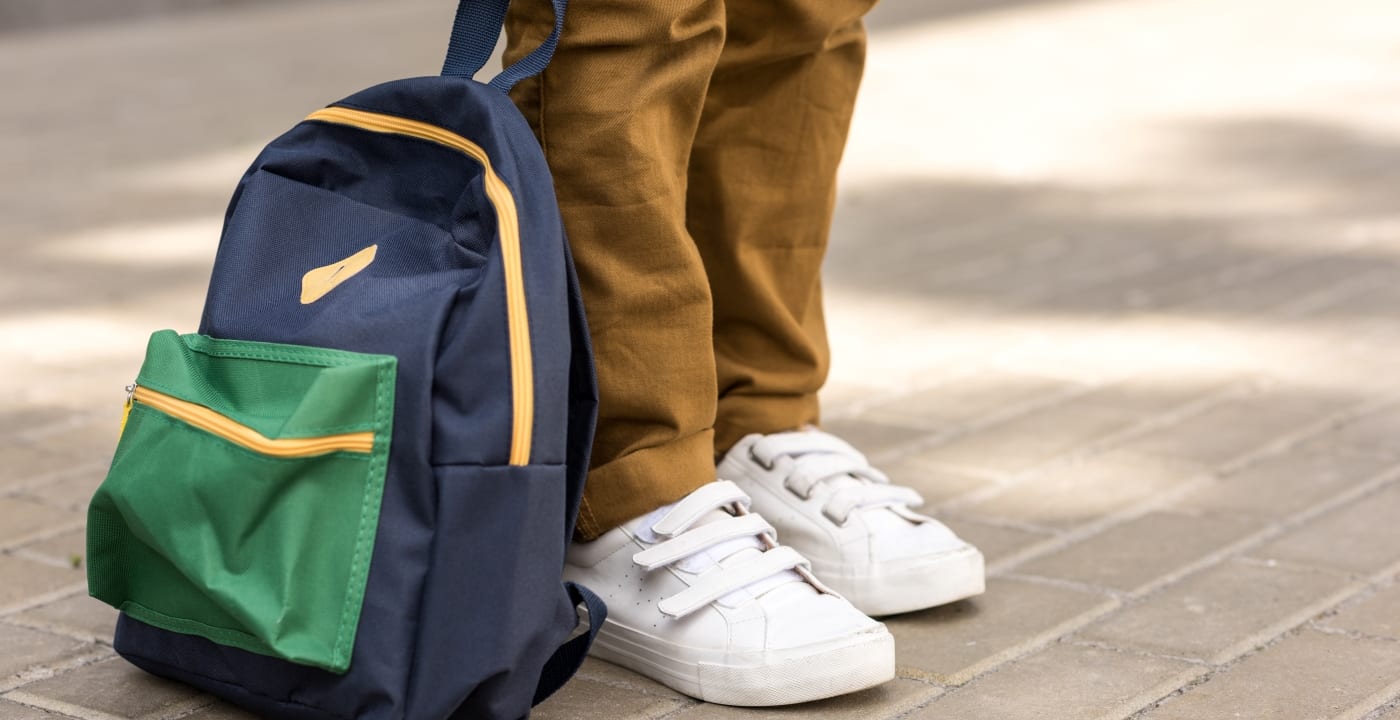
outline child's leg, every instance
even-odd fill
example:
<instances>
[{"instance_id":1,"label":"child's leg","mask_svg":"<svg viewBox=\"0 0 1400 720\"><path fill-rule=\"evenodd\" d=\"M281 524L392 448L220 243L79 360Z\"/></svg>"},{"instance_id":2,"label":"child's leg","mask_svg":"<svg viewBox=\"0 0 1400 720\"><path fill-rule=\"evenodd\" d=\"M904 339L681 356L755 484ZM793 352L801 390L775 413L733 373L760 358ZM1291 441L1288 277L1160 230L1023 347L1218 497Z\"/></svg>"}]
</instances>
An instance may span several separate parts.
<instances>
[{"instance_id":1,"label":"child's leg","mask_svg":"<svg viewBox=\"0 0 1400 720\"><path fill-rule=\"evenodd\" d=\"M714 341L720 398L716 426L716 455L722 454L745 433L767 433L797 428L818 421L817 393L826 378L829 357L822 308L820 271L833 211L837 167L843 150L864 65L865 34L861 19L874 0L769 0L726 4L727 40L712 79L691 156L686 221L704 260L714 304Z\"/></svg>"},{"instance_id":2,"label":"child's leg","mask_svg":"<svg viewBox=\"0 0 1400 720\"><path fill-rule=\"evenodd\" d=\"M570 4L560 43L550 66L540 77L520 83L512 95L540 138L556 184L560 206L573 249L593 340L600 390L600 408L592 462L579 521L580 536L590 540L624 521L676 500L714 478L713 426L717 393L711 337L711 297L700 258L685 226L687 167L706 92L724 40L723 4L716 0L654 0L602 3L581 0ZM538 45L554 22L549 3L541 0L516 0L508 18L508 63Z\"/></svg>"}]
</instances>

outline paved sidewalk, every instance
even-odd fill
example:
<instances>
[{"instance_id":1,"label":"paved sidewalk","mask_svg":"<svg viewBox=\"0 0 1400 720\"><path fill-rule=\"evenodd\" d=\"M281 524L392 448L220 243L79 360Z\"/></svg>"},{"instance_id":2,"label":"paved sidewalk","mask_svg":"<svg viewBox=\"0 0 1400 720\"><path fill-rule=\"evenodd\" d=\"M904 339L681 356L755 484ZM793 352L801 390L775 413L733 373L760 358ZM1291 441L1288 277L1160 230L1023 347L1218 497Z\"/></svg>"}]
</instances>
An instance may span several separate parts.
<instances>
[{"instance_id":1,"label":"paved sidewalk","mask_svg":"<svg viewBox=\"0 0 1400 720\"><path fill-rule=\"evenodd\" d=\"M1391 0L886 0L873 17L869 71L850 148L827 284L836 365L827 397L828 424L860 445L989 555L990 591L977 600L888 620L899 644L899 679L873 691L792 709L755 712L698 703L602 662L537 711L537 718L887 718L1400 719L1400 196L1400 13ZM316 107L378 80L436 71L451 3L419 0L231 8L162 20L0 36L0 374L0 718L248 718L183 687L146 677L112 656L112 613L84 594L82 512L110 457L122 398L151 329L195 327L223 209L237 177L261 144Z\"/></svg>"}]
</instances>

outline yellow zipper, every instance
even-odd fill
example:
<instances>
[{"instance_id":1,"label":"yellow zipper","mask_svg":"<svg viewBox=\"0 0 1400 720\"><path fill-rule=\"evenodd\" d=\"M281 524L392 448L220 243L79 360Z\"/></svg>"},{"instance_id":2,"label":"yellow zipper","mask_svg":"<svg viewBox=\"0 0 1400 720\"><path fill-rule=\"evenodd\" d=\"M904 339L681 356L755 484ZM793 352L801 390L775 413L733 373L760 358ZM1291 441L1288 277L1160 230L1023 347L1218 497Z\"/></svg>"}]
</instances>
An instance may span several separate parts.
<instances>
[{"instance_id":1,"label":"yellow zipper","mask_svg":"<svg viewBox=\"0 0 1400 720\"><path fill-rule=\"evenodd\" d=\"M132 401L149 406L167 415L257 453L278 458L300 458L340 451L367 454L373 450L374 434L368 431L303 438L268 438L248 426L239 423L207 407L192 403L143 386L135 386L132 395Z\"/></svg>"},{"instance_id":2,"label":"yellow zipper","mask_svg":"<svg viewBox=\"0 0 1400 720\"><path fill-rule=\"evenodd\" d=\"M438 126L397 116L340 107L328 107L310 114L306 119L350 126L375 132L397 134L426 140L460 151L480 163L483 168L486 194L496 210L504 265L513 398L513 417L512 440L509 461L512 465L528 465L531 450L534 406L532 355L522 267L518 216L512 193L492 167L489 158L483 148L464 137Z\"/></svg>"}]
</instances>

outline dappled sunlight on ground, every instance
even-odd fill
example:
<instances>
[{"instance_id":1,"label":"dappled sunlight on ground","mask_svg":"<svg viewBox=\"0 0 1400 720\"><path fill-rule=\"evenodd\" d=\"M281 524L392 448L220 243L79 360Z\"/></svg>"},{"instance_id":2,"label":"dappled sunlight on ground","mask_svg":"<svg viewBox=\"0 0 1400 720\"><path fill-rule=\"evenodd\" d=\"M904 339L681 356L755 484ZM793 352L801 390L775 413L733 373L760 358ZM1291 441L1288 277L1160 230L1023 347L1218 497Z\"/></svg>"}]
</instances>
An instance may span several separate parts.
<instances>
[{"instance_id":1,"label":"dappled sunlight on ground","mask_svg":"<svg viewBox=\"0 0 1400 720\"><path fill-rule=\"evenodd\" d=\"M1385 0L884 0L872 18L868 73L849 145L825 282L834 361L823 421L929 500L927 508L985 551L992 577L986 597L889 621L899 644L900 680L856 696L784 711L802 717L1081 718L1398 717L1400 633L1373 618L1400 614L1400 294L1400 14ZM89 682L131 688L145 681L109 658L110 614L81 596L82 508L110 457L119 407L152 329L195 329L228 195L260 146L313 109L377 80L436 72L451 3L264 4L143 22L0 37L0 202L0 455L0 647L24 647L13 664L0 652L0 718L14 702L127 716L177 716L208 701L167 683L140 707L65 695ZM578 681L540 710L540 718L745 717L762 714L698 704L621 669L591 661ZM216 705L189 717L232 717Z\"/></svg>"}]
</instances>

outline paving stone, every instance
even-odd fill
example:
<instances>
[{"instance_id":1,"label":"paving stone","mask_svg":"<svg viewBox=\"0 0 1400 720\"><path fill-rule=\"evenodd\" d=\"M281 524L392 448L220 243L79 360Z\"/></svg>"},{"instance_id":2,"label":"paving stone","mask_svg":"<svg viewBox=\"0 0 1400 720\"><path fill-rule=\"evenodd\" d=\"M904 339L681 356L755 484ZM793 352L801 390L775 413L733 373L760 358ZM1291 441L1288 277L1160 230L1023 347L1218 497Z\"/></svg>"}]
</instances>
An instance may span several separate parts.
<instances>
[{"instance_id":1,"label":"paving stone","mask_svg":"<svg viewBox=\"0 0 1400 720\"><path fill-rule=\"evenodd\" d=\"M1373 572L1400 561L1400 519L1400 483L1387 486L1383 490L1325 514L1263 546L1250 552L1254 557L1273 559L1360 572Z\"/></svg>"},{"instance_id":2,"label":"paving stone","mask_svg":"<svg viewBox=\"0 0 1400 720\"><path fill-rule=\"evenodd\" d=\"M1203 282L1214 273L1220 273L1219 258L1210 253L1195 253L1187 255L1159 257L1153 263L1118 276L1092 278L1090 282L1070 286L1054 293L1043 302L1042 306L1074 308L1092 307L1101 311L1116 310L1144 310L1174 306L1183 300L1200 294ZM1081 264L1095 266L1102 264L1096 258L1085 258Z\"/></svg>"},{"instance_id":3,"label":"paving stone","mask_svg":"<svg viewBox=\"0 0 1400 720\"><path fill-rule=\"evenodd\" d=\"M86 583L86 574L82 569L60 568L6 554L0 554L0 588L0 613L21 604L25 600Z\"/></svg>"},{"instance_id":4,"label":"paving stone","mask_svg":"<svg viewBox=\"0 0 1400 720\"><path fill-rule=\"evenodd\" d=\"M1272 567L1239 561L1229 561L1192 576L1081 630L1083 638L1168 655L1195 658L1214 662L1230 658L1304 620L1309 613L1320 611L1335 593L1345 586L1348 578L1333 571L1301 567L1283 566Z\"/></svg>"},{"instance_id":5,"label":"paving stone","mask_svg":"<svg viewBox=\"0 0 1400 720\"><path fill-rule=\"evenodd\" d=\"M830 378L819 392L822 418L831 418L848 415L882 393L890 391L882 389L878 383L874 384Z\"/></svg>"},{"instance_id":6,"label":"paving stone","mask_svg":"<svg viewBox=\"0 0 1400 720\"><path fill-rule=\"evenodd\" d=\"M1230 518L1186 515L1175 513L1158 512L1147 514L1054 553L1033 560L1015 569L1019 573L1066 579L1128 592L1137 590L1245 537L1257 528L1257 524Z\"/></svg>"},{"instance_id":7,"label":"paving stone","mask_svg":"<svg viewBox=\"0 0 1400 720\"><path fill-rule=\"evenodd\" d=\"M947 694L908 716L911 720L924 718L942 720L1040 720L1046 718L1062 720L1126 717L1204 672L1202 668L1179 661L1074 644L1058 644L1018 661L970 684Z\"/></svg>"},{"instance_id":8,"label":"paving stone","mask_svg":"<svg viewBox=\"0 0 1400 720\"><path fill-rule=\"evenodd\" d=\"M1084 281L1085 276L1094 277L1100 273L1099 268L1087 262L1086 254L1095 251L1094 262L1109 265L1119 261L1124 252L1117 247L1070 242L1052 235L1046 237L1019 238L1000 248L998 253L969 254L967 262L943 264L939 263L923 272L928 276L927 289L941 293L975 292L999 295L1004 304L1020 304L1030 300L1044 305L1044 298L1065 285ZM1127 255L1137 254L1129 249Z\"/></svg>"},{"instance_id":9,"label":"paving stone","mask_svg":"<svg viewBox=\"0 0 1400 720\"><path fill-rule=\"evenodd\" d=\"M1198 380L1166 375L1151 375L1112 383L1098 388L1083 398L1094 403L1119 409L1138 419L1148 419L1167 413L1179 412L1183 407L1226 392L1248 381L1244 378L1229 376L1216 379Z\"/></svg>"},{"instance_id":10,"label":"paving stone","mask_svg":"<svg viewBox=\"0 0 1400 720\"><path fill-rule=\"evenodd\" d=\"M1389 455L1400 455L1400 407L1394 407L1364 416L1328 433L1325 437L1325 442L1332 447L1350 447L1378 452Z\"/></svg>"},{"instance_id":11,"label":"paving stone","mask_svg":"<svg viewBox=\"0 0 1400 720\"><path fill-rule=\"evenodd\" d=\"M1339 411L1351 402L1346 400L1276 394L1264 396L1256 396L1229 401L1187 418L1177 424L1157 430L1124 443L1122 449L1146 454L1167 456L1215 467L1268 445L1287 433L1296 432L1330 413Z\"/></svg>"},{"instance_id":12,"label":"paving stone","mask_svg":"<svg viewBox=\"0 0 1400 720\"><path fill-rule=\"evenodd\" d=\"M108 462L104 461L99 463L89 463L75 466L41 483L26 485L20 490L14 493L16 497L49 506L84 513L93 495L106 475Z\"/></svg>"},{"instance_id":13,"label":"paving stone","mask_svg":"<svg viewBox=\"0 0 1400 720\"><path fill-rule=\"evenodd\" d=\"M608 662L589 657L580 668L577 676L603 684L633 690L644 694L661 697L668 697L687 702L689 698L646 677Z\"/></svg>"},{"instance_id":14,"label":"paving stone","mask_svg":"<svg viewBox=\"0 0 1400 720\"><path fill-rule=\"evenodd\" d=\"M1376 269L1368 258L1355 256L1340 256L1292 266L1261 277L1248 278L1207 297L1200 297L1188 305L1217 312L1223 311L1247 316L1266 313L1318 292L1335 292L1338 285L1354 283L1359 279L1374 275Z\"/></svg>"},{"instance_id":15,"label":"paving stone","mask_svg":"<svg viewBox=\"0 0 1400 720\"><path fill-rule=\"evenodd\" d=\"M83 437L76 429L94 418L108 418L104 428L95 428L93 439L114 444L125 397L124 389L136 376L141 360L140 350L148 337L144 327L193 327L193 315L199 308L187 305L165 306L165 311L152 312L164 298L165 303L189 297L172 286L156 290L134 302L116 302L96 307L84 324L109 337L90 339L106 346L94 356L82 359L59 360L26 369L34 384L25 388L26 400L68 407L72 423L60 428L44 427L28 434L29 440L67 460L100 456L89 442L64 443L61 438L66 433L73 433L75 438ZM128 244L131 252L156 251L142 256L150 262L159 251L160 242L137 249L143 242L132 234L114 228L110 236ZM163 283L171 279L186 287L194 285L188 277L170 278L170 272L145 274L137 281ZM181 233L186 242L199 243L205 238L187 230ZM204 262L194 262L190 270L201 271L209 269ZM80 270L78 276L66 278L75 282L85 281ZM122 269L124 273L141 270L128 266ZM122 357L118 363L110 359Z\"/></svg>"},{"instance_id":16,"label":"paving stone","mask_svg":"<svg viewBox=\"0 0 1400 720\"><path fill-rule=\"evenodd\" d=\"M79 569L84 568L86 549L86 530L81 528L59 534L41 541L26 544L17 549L16 553L36 560L41 559L51 563Z\"/></svg>"},{"instance_id":17,"label":"paving stone","mask_svg":"<svg viewBox=\"0 0 1400 720\"><path fill-rule=\"evenodd\" d=\"M741 720L745 718L780 717L797 717L824 720L865 720L873 717L892 718L928 702L942 692L941 688L926 683L903 679L897 679L874 688L829 699L796 705L771 708L743 708L712 704L700 704L669 717L678 720Z\"/></svg>"},{"instance_id":18,"label":"paving stone","mask_svg":"<svg viewBox=\"0 0 1400 720\"><path fill-rule=\"evenodd\" d=\"M1361 320L1382 320L1387 318L1386 308L1400 301L1400 296L1397 292L1393 276L1394 267L1387 265L1372 269L1382 278L1381 282L1371 284L1362 291L1350 294L1311 313L1310 316L1330 322L1341 322ZM1368 258L1363 252L1359 257Z\"/></svg>"},{"instance_id":19,"label":"paving stone","mask_svg":"<svg viewBox=\"0 0 1400 720\"><path fill-rule=\"evenodd\" d=\"M1400 643L1365 639L1360 640L1312 631L1304 631L1243 660L1178 697L1171 698L1144 716L1146 720L1222 720L1238 718L1330 718L1355 707L1400 679Z\"/></svg>"},{"instance_id":20,"label":"paving stone","mask_svg":"<svg viewBox=\"0 0 1400 720\"><path fill-rule=\"evenodd\" d=\"M586 679L575 678L553 696L533 710L530 717L539 720L575 720L579 718L615 718L625 720L658 718L683 706L683 702L675 698L655 696L615 687Z\"/></svg>"},{"instance_id":21,"label":"paving stone","mask_svg":"<svg viewBox=\"0 0 1400 720\"><path fill-rule=\"evenodd\" d=\"M983 553L985 561L989 564L997 562L1005 557L1053 537L1048 533L998 525L959 515L955 516L947 516L935 513L936 517L949 527L963 539L977 547Z\"/></svg>"},{"instance_id":22,"label":"paving stone","mask_svg":"<svg viewBox=\"0 0 1400 720\"><path fill-rule=\"evenodd\" d=\"M1039 377L994 371L986 371L870 407L862 416L877 420L884 419L896 422L911 422L919 426L940 429L966 425L986 416L1014 407L1046 398L1075 387L1075 384Z\"/></svg>"},{"instance_id":23,"label":"paving stone","mask_svg":"<svg viewBox=\"0 0 1400 720\"><path fill-rule=\"evenodd\" d=\"M1047 642L1092 617L1112 609L1117 602L1102 595L1026 581L993 577L988 580L988 591L982 596L934 609L886 618L884 622L895 636L899 663L902 672L924 675L939 682L956 684L1020 654L1030 647Z\"/></svg>"},{"instance_id":24,"label":"paving stone","mask_svg":"<svg viewBox=\"0 0 1400 720\"><path fill-rule=\"evenodd\" d=\"M847 418L833 420L821 423L823 429L842 438L866 455L876 460L883 453L902 448L929 435L929 430L891 423L860 419Z\"/></svg>"},{"instance_id":25,"label":"paving stone","mask_svg":"<svg viewBox=\"0 0 1400 720\"><path fill-rule=\"evenodd\" d=\"M1288 384L1304 384L1320 388L1331 387L1326 391L1350 394L1364 401L1371 402L1395 394L1400 378L1392 373L1396 363L1394 348L1398 337L1393 335L1393 322L1375 325L1369 332L1363 328L1357 328L1350 341L1339 343L1320 334L1313 339L1312 347L1299 341L1299 351L1287 366L1270 370L1273 376ZM1333 428L1326 433L1304 443L1338 452L1360 453L1397 457L1395 452L1367 442L1338 442L1334 435L1339 428ZM1365 392L1351 392L1357 378L1366 378ZM1348 419L1342 428L1363 421L1365 417Z\"/></svg>"},{"instance_id":26,"label":"paving stone","mask_svg":"<svg viewBox=\"0 0 1400 720\"><path fill-rule=\"evenodd\" d=\"M1130 412L1108 404L1082 399L1075 399L1053 406L1036 410L934 447L921 454L922 459L957 468L973 468L1001 474L1011 474L1023 471L1084 446L1113 432L1125 428L1137 419Z\"/></svg>"},{"instance_id":27,"label":"paving stone","mask_svg":"<svg viewBox=\"0 0 1400 720\"><path fill-rule=\"evenodd\" d=\"M123 394L119 387L110 396L112 411L97 417L84 417L58 432L48 433L32 442L36 448L66 459L72 463L87 463L111 460L119 436L120 420L120 410ZM110 399L104 396L102 400Z\"/></svg>"},{"instance_id":28,"label":"paving stone","mask_svg":"<svg viewBox=\"0 0 1400 720\"><path fill-rule=\"evenodd\" d=\"M258 716L234 706L215 700L211 705L189 715L181 716L181 720L257 720Z\"/></svg>"},{"instance_id":29,"label":"paving stone","mask_svg":"<svg viewBox=\"0 0 1400 720\"><path fill-rule=\"evenodd\" d=\"M1211 484L1199 488L1175 503L1176 507L1272 519L1284 518L1308 509L1320 502L1367 481L1391 467L1395 461L1375 456L1351 454L1345 456L1312 448L1283 454L1269 458Z\"/></svg>"},{"instance_id":30,"label":"paving stone","mask_svg":"<svg viewBox=\"0 0 1400 720\"><path fill-rule=\"evenodd\" d=\"M13 676L31 667L53 663L76 654L88 646L84 642L63 636L0 622L0 648L4 649L0 654L0 686L4 686Z\"/></svg>"},{"instance_id":31,"label":"paving stone","mask_svg":"<svg viewBox=\"0 0 1400 720\"><path fill-rule=\"evenodd\" d=\"M1054 467L1043 474L1035 475L985 499L967 504L955 503L958 512L1049 527L1072 527L1128 507L1199 476L1201 469L1188 463L1118 451L1112 451L1087 458L1081 462Z\"/></svg>"},{"instance_id":32,"label":"paving stone","mask_svg":"<svg viewBox=\"0 0 1400 720\"><path fill-rule=\"evenodd\" d=\"M0 411L0 438L8 438L36 427L56 425L73 417L73 413L62 408L16 403ZM9 446L0 446L0 453L4 453Z\"/></svg>"},{"instance_id":33,"label":"paving stone","mask_svg":"<svg viewBox=\"0 0 1400 720\"><path fill-rule=\"evenodd\" d=\"M83 516L78 513L11 497L0 497L0 547L9 547L22 542L38 534L59 526L83 522Z\"/></svg>"},{"instance_id":34,"label":"paving stone","mask_svg":"<svg viewBox=\"0 0 1400 720\"><path fill-rule=\"evenodd\" d=\"M140 718L148 715L193 709L207 703L208 699L189 687L147 674L118 657L112 657L75 669L52 678L24 685L20 690L24 696L48 700L88 710L93 710L122 718Z\"/></svg>"},{"instance_id":35,"label":"paving stone","mask_svg":"<svg viewBox=\"0 0 1400 720\"><path fill-rule=\"evenodd\" d=\"M30 446L9 444L0 448L0 492L5 492L30 482L36 477L47 476L63 471L72 464L70 460Z\"/></svg>"},{"instance_id":36,"label":"paving stone","mask_svg":"<svg viewBox=\"0 0 1400 720\"><path fill-rule=\"evenodd\" d=\"M114 608L82 592L23 612L16 616L17 621L24 624L43 627L59 633L110 643L118 614Z\"/></svg>"},{"instance_id":37,"label":"paving stone","mask_svg":"<svg viewBox=\"0 0 1400 720\"><path fill-rule=\"evenodd\" d=\"M1400 583L1380 590L1373 595L1341 609L1335 616L1327 620L1326 624L1330 626L1372 635L1390 637L1400 639Z\"/></svg>"},{"instance_id":38,"label":"paving stone","mask_svg":"<svg viewBox=\"0 0 1400 720\"><path fill-rule=\"evenodd\" d=\"M1395 701L1391 701L1387 707L1378 714L1367 715L1365 720L1400 720L1400 702Z\"/></svg>"},{"instance_id":39,"label":"paving stone","mask_svg":"<svg viewBox=\"0 0 1400 720\"><path fill-rule=\"evenodd\" d=\"M1121 315L1113 318L1097 317L1097 321L1078 323L1064 336L1049 337L998 354L996 361L998 367L1026 373L1058 377L1088 383L1117 382L1127 378L1151 374L1161 378L1180 381L1173 371L1197 361L1198 350L1170 338L1192 337L1192 345L1200 341L1194 334L1198 328L1177 328L1180 319L1172 318L1170 325L1164 325L1161 317L1144 318L1135 316L1127 318ZM1202 386L1216 383L1220 376L1211 376ZM1159 406L1156 410L1164 410L1171 406ZM1133 413L1133 417L1140 418L1142 413Z\"/></svg>"},{"instance_id":40,"label":"paving stone","mask_svg":"<svg viewBox=\"0 0 1400 720\"><path fill-rule=\"evenodd\" d=\"M2 699L0 699L0 718L7 720L64 720L68 716L65 716Z\"/></svg>"},{"instance_id":41,"label":"paving stone","mask_svg":"<svg viewBox=\"0 0 1400 720\"><path fill-rule=\"evenodd\" d=\"M923 460L917 453L879 464L880 469L888 475L892 482L910 487L918 491L925 500L927 508L976 490L986 488L994 483L991 479L943 467Z\"/></svg>"}]
</instances>

